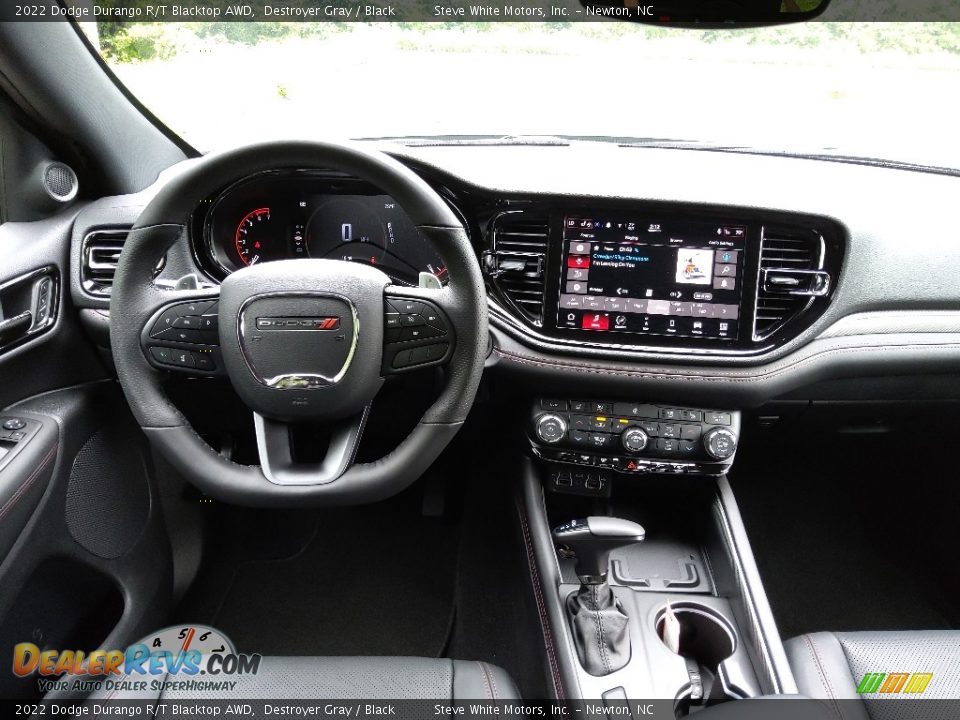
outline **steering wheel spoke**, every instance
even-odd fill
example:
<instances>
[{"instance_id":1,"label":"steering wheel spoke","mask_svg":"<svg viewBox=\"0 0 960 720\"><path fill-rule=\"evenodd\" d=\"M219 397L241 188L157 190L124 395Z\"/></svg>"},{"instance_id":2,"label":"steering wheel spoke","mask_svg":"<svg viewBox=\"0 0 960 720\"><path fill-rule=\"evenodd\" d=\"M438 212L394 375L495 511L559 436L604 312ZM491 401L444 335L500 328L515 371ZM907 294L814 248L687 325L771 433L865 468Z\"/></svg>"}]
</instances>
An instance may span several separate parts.
<instances>
[{"instance_id":1,"label":"steering wheel spoke","mask_svg":"<svg viewBox=\"0 0 960 720\"><path fill-rule=\"evenodd\" d=\"M141 346L150 364L157 369L179 372L195 376L225 376L220 347L218 309L220 296L207 293L201 296L195 292L175 293L152 314L144 325L141 334Z\"/></svg>"},{"instance_id":2,"label":"steering wheel spoke","mask_svg":"<svg viewBox=\"0 0 960 720\"><path fill-rule=\"evenodd\" d=\"M443 308L444 289L413 289L390 286L384 292L384 337L383 374L395 374L447 363L452 357L455 341L452 323Z\"/></svg>"},{"instance_id":3,"label":"steering wheel spoke","mask_svg":"<svg viewBox=\"0 0 960 720\"><path fill-rule=\"evenodd\" d=\"M357 416L338 422L332 433L324 460L318 463L297 463L293 456L290 424L265 417L254 412L255 433L263 474L271 482L277 485L321 485L333 482L342 476L352 465L366 422L370 407L368 404Z\"/></svg>"}]
</instances>

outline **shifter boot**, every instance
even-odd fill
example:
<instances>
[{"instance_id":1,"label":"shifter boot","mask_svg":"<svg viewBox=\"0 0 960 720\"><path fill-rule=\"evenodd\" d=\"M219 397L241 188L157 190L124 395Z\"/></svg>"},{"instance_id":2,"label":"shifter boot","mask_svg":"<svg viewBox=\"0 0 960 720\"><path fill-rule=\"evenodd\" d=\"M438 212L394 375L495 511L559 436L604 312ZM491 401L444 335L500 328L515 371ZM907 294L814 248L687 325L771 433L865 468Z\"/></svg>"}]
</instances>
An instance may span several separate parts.
<instances>
[{"instance_id":1,"label":"shifter boot","mask_svg":"<svg viewBox=\"0 0 960 720\"><path fill-rule=\"evenodd\" d=\"M569 596L566 605L574 640L582 666L590 674L598 677L607 675L625 666L630 659L631 651L627 616L621 609L607 583L581 585L577 593Z\"/></svg>"}]
</instances>

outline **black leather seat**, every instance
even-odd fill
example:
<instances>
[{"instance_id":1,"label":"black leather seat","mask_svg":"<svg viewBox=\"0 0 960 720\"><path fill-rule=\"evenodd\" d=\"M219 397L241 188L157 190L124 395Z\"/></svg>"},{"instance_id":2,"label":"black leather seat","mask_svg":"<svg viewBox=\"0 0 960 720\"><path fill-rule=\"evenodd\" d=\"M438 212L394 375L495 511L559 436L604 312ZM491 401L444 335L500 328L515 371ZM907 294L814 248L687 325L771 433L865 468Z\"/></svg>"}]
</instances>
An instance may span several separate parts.
<instances>
[{"instance_id":1,"label":"black leather seat","mask_svg":"<svg viewBox=\"0 0 960 720\"><path fill-rule=\"evenodd\" d=\"M960 718L960 631L887 631L883 632L823 632L799 636L784 644L800 693L825 701L835 717L844 720L891 720L923 718Z\"/></svg>"},{"instance_id":2,"label":"black leather seat","mask_svg":"<svg viewBox=\"0 0 960 720\"><path fill-rule=\"evenodd\" d=\"M218 692L176 689L165 691L161 694L144 692L102 692L90 700L125 699L181 700L196 699L358 700L362 699L454 701L475 700L518 700L519 696L516 686L504 670L485 662L407 657L263 657L257 674L220 676L220 680L236 681L236 685L229 690ZM191 678L167 676L166 680L179 681ZM212 680L214 676L193 676L198 680Z\"/></svg>"}]
</instances>

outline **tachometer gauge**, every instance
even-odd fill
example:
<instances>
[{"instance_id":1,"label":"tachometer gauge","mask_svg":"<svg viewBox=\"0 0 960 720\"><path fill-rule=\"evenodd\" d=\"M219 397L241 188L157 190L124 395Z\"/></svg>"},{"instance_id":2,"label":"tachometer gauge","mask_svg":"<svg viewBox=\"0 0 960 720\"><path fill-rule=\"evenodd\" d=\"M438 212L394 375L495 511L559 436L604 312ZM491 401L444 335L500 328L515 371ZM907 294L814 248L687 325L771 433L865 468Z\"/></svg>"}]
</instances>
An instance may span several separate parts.
<instances>
[{"instance_id":1,"label":"tachometer gauge","mask_svg":"<svg viewBox=\"0 0 960 720\"><path fill-rule=\"evenodd\" d=\"M262 207L251 211L245 215L236 228L234 242L238 259L244 265L251 265L278 257L282 257L284 253L284 245L282 235L282 229L275 226L272 222L271 210L267 207Z\"/></svg>"}]
</instances>

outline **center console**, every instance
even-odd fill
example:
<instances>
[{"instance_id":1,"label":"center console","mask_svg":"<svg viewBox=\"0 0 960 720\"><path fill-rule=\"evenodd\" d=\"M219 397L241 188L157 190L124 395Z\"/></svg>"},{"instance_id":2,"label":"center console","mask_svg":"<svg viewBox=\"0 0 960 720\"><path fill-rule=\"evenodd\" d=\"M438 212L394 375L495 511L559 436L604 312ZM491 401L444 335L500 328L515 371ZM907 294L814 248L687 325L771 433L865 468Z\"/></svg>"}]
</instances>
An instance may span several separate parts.
<instances>
[{"instance_id":1,"label":"center console","mask_svg":"<svg viewBox=\"0 0 960 720\"><path fill-rule=\"evenodd\" d=\"M556 691L566 697L599 700L607 707L632 707L637 699L668 703L677 717L699 714L714 704L797 691L765 594L726 474L734 462L741 429L741 413L732 409L685 406L634 399L572 396L535 398L525 424L531 455L523 473L525 531L533 549L531 568L538 593Z\"/></svg>"}]
</instances>

